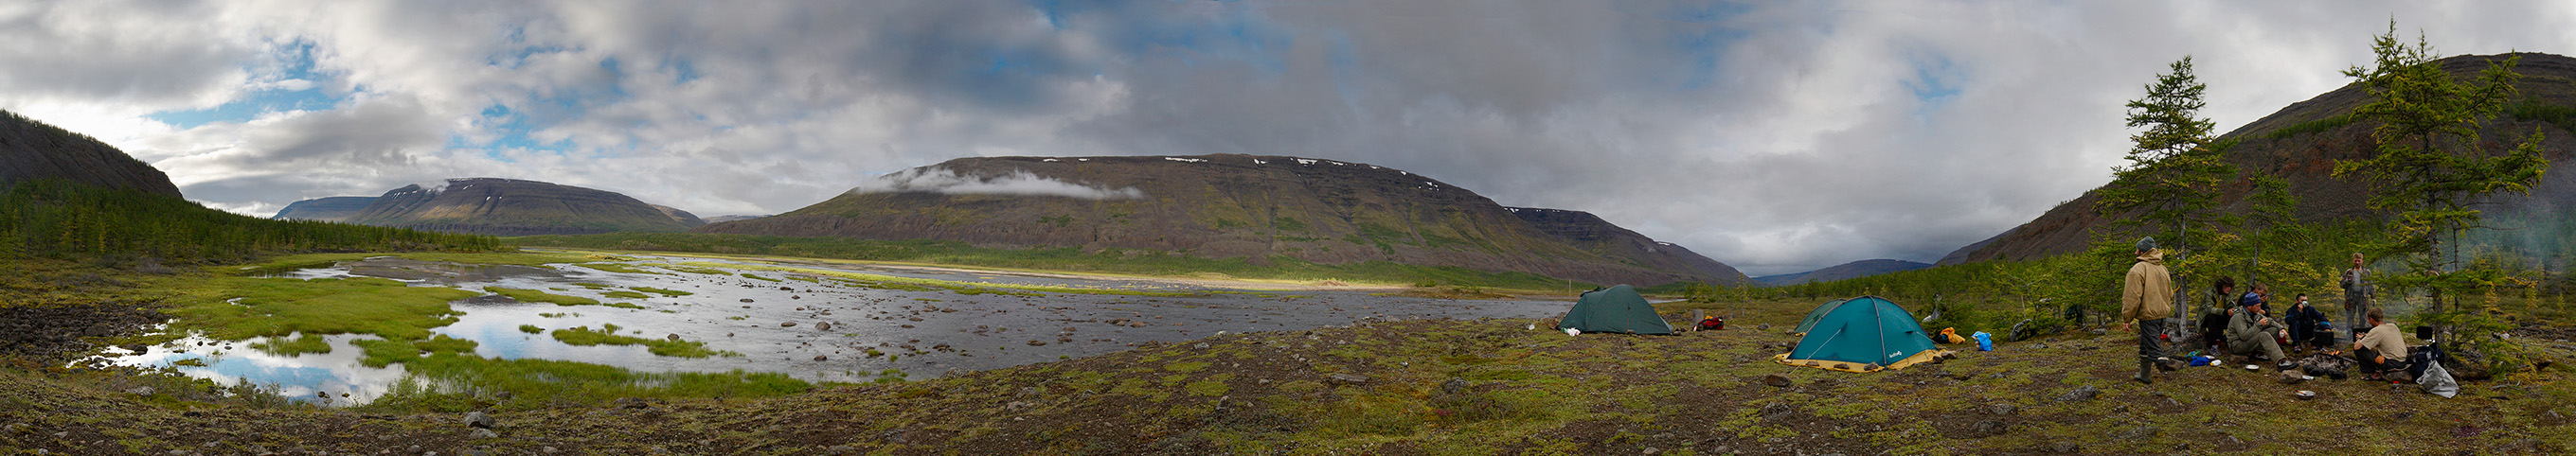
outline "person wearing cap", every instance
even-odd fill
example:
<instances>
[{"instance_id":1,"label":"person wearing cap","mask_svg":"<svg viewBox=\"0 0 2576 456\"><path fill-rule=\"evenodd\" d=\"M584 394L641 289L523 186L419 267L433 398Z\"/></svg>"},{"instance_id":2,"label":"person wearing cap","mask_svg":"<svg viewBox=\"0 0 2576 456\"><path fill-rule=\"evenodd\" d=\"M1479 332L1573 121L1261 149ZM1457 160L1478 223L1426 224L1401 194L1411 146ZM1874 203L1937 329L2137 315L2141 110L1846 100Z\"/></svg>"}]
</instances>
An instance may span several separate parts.
<instances>
[{"instance_id":1,"label":"person wearing cap","mask_svg":"<svg viewBox=\"0 0 2576 456\"><path fill-rule=\"evenodd\" d=\"M2285 360L2278 338L2286 338L2286 331L2281 328L2280 324L2259 310L2259 301L2246 301L2244 306L2237 309L2229 324L2227 331L2227 344L2230 353L2248 357L2260 355L2265 359L2277 363Z\"/></svg>"},{"instance_id":2,"label":"person wearing cap","mask_svg":"<svg viewBox=\"0 0 2576 456\"><path fill-rule=\"evenodd\" d=\"M2173 286L2170 273L2163 264L2163 256L2152 237L2146 237L2137 242L2135 251L2137 262L2130 268L2125 278L2121 300L2121 320L2135 323L2138 333L2138 374L2134 379L2141 383L2152 383L2152 375L2156 369L2173 370L2172 363L2166 356L2163 338L2166 332L2166 319L2172 315Z\"/></svg>"}]
</instances>

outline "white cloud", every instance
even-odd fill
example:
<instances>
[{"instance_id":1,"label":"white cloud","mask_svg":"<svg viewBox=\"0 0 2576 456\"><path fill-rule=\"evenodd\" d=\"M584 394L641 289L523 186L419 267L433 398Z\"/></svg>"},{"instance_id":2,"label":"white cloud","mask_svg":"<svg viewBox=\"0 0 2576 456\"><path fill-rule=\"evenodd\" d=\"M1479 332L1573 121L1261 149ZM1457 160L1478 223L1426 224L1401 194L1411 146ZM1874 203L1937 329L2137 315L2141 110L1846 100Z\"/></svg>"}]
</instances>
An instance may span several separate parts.
<instances>
[{"instance_id":1,"label":"white cloud","mask_svg":"<svg viewBox=\"0 0 2576 456\"><path fill-rule=\"evenodd\" d=\"M1131 187L1112 189L1101 186L1079 184L1035 175L1027 171L1013 171L1009 173L990 176L964 175L940 167L924 167L883 175L850 190L853 194L926 192L953 195L991 194L996 195L1056 196L1095 200L1122 199L1141 199L1146 196L1142 191Z\"/></svg>"},{"instance_id":2,"label":"white cloud","mask_svg":"<svg viewBox=\"0 0 2576 456\"><path fill-rule=\"evenodd\" d=\"M2195 55L2210 96L2207 114L2229 128L2345 83L2337 71L2367 58L2367 40L2395 16L2409 35L2420 29L2447 53L2576 52L2576 9L2565 3L2273 2L1896 2L1861 0L1720 4L1633 2L1314 1L1039 3L906 0L859 2L335 1L0 2L0 107L107 140L169 172L191 197L225 209L259 211L309 197L376 194L407 183L467 176L511 177L605 189L702 213L780 213L825 199L878 175L964 156L1276 154L1390 166L1484 194L1504 204L1581 209L1762 275L1872 258L1927 260L2005 229L2105 181L2127 142L2118 107L2174 58ZM333 102L183 128L146 115L204 109L310 88ZM286 71L310 48L310 75Z\"/></svg>"}]
</instances>

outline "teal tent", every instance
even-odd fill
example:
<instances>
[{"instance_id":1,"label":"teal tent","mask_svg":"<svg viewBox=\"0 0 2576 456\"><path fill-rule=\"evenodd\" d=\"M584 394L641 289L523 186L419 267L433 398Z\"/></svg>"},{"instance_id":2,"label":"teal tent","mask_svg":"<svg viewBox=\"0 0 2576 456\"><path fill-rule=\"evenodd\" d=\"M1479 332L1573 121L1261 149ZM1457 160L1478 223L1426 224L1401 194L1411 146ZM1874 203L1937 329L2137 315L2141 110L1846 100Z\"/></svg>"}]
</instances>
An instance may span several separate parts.
<instances>
[{"instance_id":1,"label":"teal tent","mask_svg":"<svg viewBox=\"0 0 2576 456\"><path fill-rule=\"evenodd\" d=\"M1836 299L1823 304L1810 311L1796 327L1793 332L1802 335L1811 331L1816 324L1833 309L1849 299Z\"/></svg>"},{"instance_id":2,"label":"teal tent","mask_svg":"<svg viewBox=\"0 0 2576 456\"><path fill-rule=\"evenodd\" d=\"M1648 302L1630 286L1623 284L1583 293L1575 304L1561 320L1558 329L1574 329L1585 332L1631 333L1640 334L1673 334L1671 326L1662 319Z\"/></svg>"},{"instance_id":3,"label":"teal tent","mask_svg":"<svg viewBox=\"0 0 2576 456\"><path fill-rule=\"evenodd\" d=\"M1891 301L1875 296L1863 296L1832 304L1801 339L1792 351L1774 358L1783 363L1834 370L1868 372L1883 369L1899 369L1918 363L1940 359L1950 353L1935 348L1925 331L1910 313Z\"/></svg>"}]
</instances>

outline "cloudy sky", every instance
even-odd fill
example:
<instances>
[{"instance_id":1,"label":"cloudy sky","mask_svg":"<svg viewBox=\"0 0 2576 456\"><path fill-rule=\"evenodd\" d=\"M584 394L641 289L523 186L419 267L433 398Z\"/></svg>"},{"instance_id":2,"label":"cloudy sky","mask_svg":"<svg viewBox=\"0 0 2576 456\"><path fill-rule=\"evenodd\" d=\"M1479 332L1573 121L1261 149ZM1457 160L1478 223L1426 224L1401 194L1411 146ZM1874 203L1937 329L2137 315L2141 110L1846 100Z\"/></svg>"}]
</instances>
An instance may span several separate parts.
<instances>
[{"instance_id":1,"label":"cloudy sky","mask_svg":"<svg viewBox=\"0 0 2576 456\"><path fill-rule=\"evenodd\" d=\"M1364 162L1421 173L1513 205L1584 210L1758 274L1792 272L1872 257L1925 261L2018 224L2106 180L2128 145L2119 107L2171 61L2194 55L2211 101L2206 113L2226 130L2345 83L2338 71L2368 59L2367 41L2394 17L2409 36L2421 30L2445 53L2576 52L2576 5L2568 2L2115 2L1789 1L1771 2L1215 1L495 2L0 0L0 108L95 136L165 170L190 198L227 210L264 216L299 198L377 194L404 184L470 176L534 179L611 190L707 215L782 212L825 199L875 176L966 156L1276 154Z\"/></svg>"}]
</instances>

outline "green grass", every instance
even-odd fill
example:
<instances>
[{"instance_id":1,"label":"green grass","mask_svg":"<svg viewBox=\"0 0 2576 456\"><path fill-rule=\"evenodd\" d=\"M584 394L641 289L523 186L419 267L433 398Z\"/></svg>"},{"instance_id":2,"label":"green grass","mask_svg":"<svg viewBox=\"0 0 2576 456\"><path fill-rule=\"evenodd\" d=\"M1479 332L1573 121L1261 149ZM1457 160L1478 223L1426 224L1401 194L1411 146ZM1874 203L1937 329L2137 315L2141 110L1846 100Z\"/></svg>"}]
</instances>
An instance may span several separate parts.
<instances>
[{"instance_id":1,"label":"green grass","mask_svg":"<svg viewBox=\"0 0 2576 456\"><path fill-rule=\"evenodd\" d=\"M814 389L815 385L782 373L750 373L739 370L721 373L676 372L648 373L595 364L539 359L498 360L453 353L439 353L406 361L407 378L385 395L364 406L361 410L406 412L419 411L461 412L478 409L531 410L553 409L568 406L595 405L626 398L767 398L794 395ZM506 399L478 393L495 391L514 392Z\"/></svg>"},{"instance_id":2,"label":"green grass","mask_svg":"<svg viewBox=\"0 0 2576 456\"><path fill-rule=\"evenodd\" d=\"M479 344L471 340L451 338L443 333L430 338L414 340L362 339L351 342L364 351L360 362L369 367L381 368L397 363L407 363L420 359L424 356L433 356L441 354L471 355Z\"/></svg>"},{"instance_id":3,"label":"green grass","mask_svg":"<svg viewBox=\"0 0 2576 456\"><path fill-rule=\"evenodd\" d=\"M1195 295L1192 293L1160 292L1131 290L1012 284L976 284L954 281L890 276L823 269L768 265L749 265L702 262L687 263L702 266L800 273L827 276L854 281L851 285L869 287L913 290L944 289L967 295L993 294L1036 297L1041 295L1026 292L1050 292L1054 293L1120 295L1171 297ZM1021 290L1016 292L1005 290Z\"/></svg>"},{"instance_id":4,"label":"green grass","mask_svg":"<svg viewBox=\"0 0 2576 456\"><path fill-rule=\"evenodd\" d=\"M660 294L673 297L686 296L695 294L690 292L648 287L632 287L633 290L649 293Z\"/></svg>"},{"instance_id":5,"label":"green grass","mask_svg":"<svg viewBox=\"0 0 2576 456\"><path fill-rule=\"evenodd\" d=\"M646 299L651 297L643 293L632 291L621 291L610 291L603 294L603 296L612 298L635 299Z\"/></svg>"},{"instance_id":6,"label":"green grass","mask_svg":"<svg viewBox=\"0 0 2576 456\"><path fill-rule=\"evenodd\" d=\"M1563 280L1528 273L1494 272L1459 267L1410 265L1379 261L1325 265L1279 255L1265 258L1267 265L1255 265L1247 258L1207 258L1150 250L1103 249L1092 253L1073 247L1013 249L978 247L951 241L886 241L823 237L816 238L688 233L614 233L570 236L553 235L510 238L521 245L589 249L648 250L652 251L914 263L1014 269L1180 277L1212 272L1243 279L1297 281L1336 281L1367 284L1402 284L1431 279L1446 284L1508 290L1563 290L1567 285ZM1402 233L1380 227L1390 239ZM1404 234L1400 240L1410 242L1412 237ZM1578 287L1589 288L1594 284L1578 283Z\"/></svg>"},{"instance_id":7,"label":"green grass","mask_svg":"<svg viewBox=\"0 0 2576 456\"><path fill-rule=\"evenodd\" d=\"M592 330L586 326L555 330L550 333L554 339L569 345L582 346L609 345L644 345L654 355L690 358L702 358L712 356L742 356L738 353L706 349L703 342L663 339L648 339L615 334L620 328L612 324L605 324L598 330Z\"/></svg>"},{"instance_id":8,"label":"green grass","mask_svg":"<svg viewBox=\"0 0 2576 456\"><path fill-rule=\"evenodd\" d=\"M596 262L582 263L576 265L583 267L607 272L618 273L645 274L655 274L659 275L663 273L640 268L631 265L618 263Z\"/></svg>"},{"instance_id":9,"label":"green grass","mask_svg":"<svg viewBox=\"0 0 2576 456\"><path fill-rule=\"evenodd\" d=\"M487 286L483 290L496 294L502 295L521 302L532 303L552 303L565 306L588 305L600 305L601 302L593 299L552 294L537 290L509 288L493 286Z\"/></svg>"},{"instance_id":10,"label":"green grass","mask_svg":"<svg viewBox=\"0 0 2576 456\"><path fill-rule=\"evenodd\" d=\"M315 335L303 335L293 339L289 339L282 337L273 337L258 343L251 344L250 347L269 353L285 356L294 356L307 353L328 353L332 351L331 345L322 337Z\"/></svg>"},{"instance_id":11,"label":"green grass","mask_svg":"<svg viewBox=\"0 0 2576 456\"><path fill-rule=\"evenodd\" d=\"M175 307L164 311L174 316L173 331L204 331L208 337L237 341L253 337L282 337L297 333L312 335L335 334L371 334L387 339L411 340L429 336L430 329L452 323L460 313L449 308L448 302L475 296L474 292L438 287L412 287L397 281L378 278L337 278L302 280L281 278L207 277L200 280L172 280Z\"/></svg>"},{"instance_id":12,"label":"green grass","mask_svg":"<svg viewBox=\"0 0 2576 456\"><path fill-rule=\"evenodd\" d=\"M524 333L533 334L543 333L544 329L534 325L525 324L518 326L518 330Z\"/></svg>"}]
</instances>

